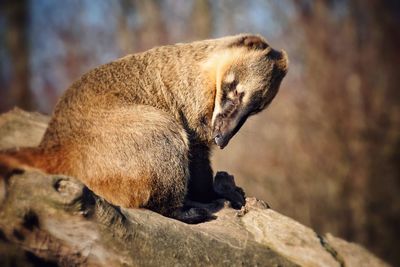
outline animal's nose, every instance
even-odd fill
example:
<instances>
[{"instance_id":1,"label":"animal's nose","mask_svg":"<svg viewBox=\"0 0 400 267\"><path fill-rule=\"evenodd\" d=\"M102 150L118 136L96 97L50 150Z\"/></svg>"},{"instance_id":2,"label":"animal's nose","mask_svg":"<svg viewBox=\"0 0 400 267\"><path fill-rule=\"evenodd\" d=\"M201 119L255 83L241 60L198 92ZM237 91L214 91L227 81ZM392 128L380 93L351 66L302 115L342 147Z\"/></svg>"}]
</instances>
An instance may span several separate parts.
<instances>
[{"instance_id":1,"label":"animal's nose","mask_svg":"<svg viewBox=\"0 0 400 267\"><path fill-rule=\"evenodd\" d=\"M214 137L214 141L216 145L220 147L222 149L225 145L225 143L224 145L225 141L222 135L220 134L216 134Z\"/></svg>"}]
</instances>

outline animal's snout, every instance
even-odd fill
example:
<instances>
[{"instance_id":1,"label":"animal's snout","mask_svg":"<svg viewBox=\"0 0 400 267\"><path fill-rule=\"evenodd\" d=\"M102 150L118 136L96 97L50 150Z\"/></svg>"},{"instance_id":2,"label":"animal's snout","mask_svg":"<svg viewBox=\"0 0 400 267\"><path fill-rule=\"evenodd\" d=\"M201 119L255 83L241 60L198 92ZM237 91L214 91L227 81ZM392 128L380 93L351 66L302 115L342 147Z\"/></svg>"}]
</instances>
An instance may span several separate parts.
<instances>
[{"instance_id":1,"label":"animal's snout","mask_svg":"<svg viewBox=\"0 0 400 267\"><path fill-rule=\"evenodd\" d=\"M227 130L228 132L227 124L224 118L226 118L220 114L216 118L213 131L213 135L214 143L219 147L222 149L223 148L227 145Z\"/></svg>"},{"instance_id":2,"label":"animal's snout","mask_svg":"<svg viewBox=\"0 0 400 267\"><path fill-rule=\"evenodd\" d=\"M218 133L218 134L215 135L214 138L215 143L219 146L222 144L223 139L222 135Z\"/></svg>"},{"instance_id":3,"label":"animal's snout","mask_svg":"<svg viewBox=\"0 0 400 267\"><path fill-rule=\"evenodd\" d=\"M222 134L216 134L214 137L214 141L217 146L221 148L221 149L225 147L227 143L226 141L226 137L225 139Z\"/></svg>"}]
</instances>

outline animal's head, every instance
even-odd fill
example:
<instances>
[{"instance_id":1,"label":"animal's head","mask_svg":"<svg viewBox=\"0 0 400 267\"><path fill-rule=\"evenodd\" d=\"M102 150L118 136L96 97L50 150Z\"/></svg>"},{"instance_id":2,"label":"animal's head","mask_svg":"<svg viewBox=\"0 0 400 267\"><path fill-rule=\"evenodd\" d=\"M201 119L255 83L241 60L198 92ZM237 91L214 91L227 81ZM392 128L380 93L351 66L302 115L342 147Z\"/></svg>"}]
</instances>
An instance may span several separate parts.
<instances>
[{"instance_id":1,"label":"animal's head","mask_svg":"<svg viewBox=\"0 0 400 267\"><path fill-rule=\"evenodd\" d=\"M214 141L221 149L225 147L232 138L246 121L249 116L259 113L269 105L277 93L281 82L288 69L288 59L285 51L277 51L271 48L262 37L254 35L239 36L228 48L215 55L214 63L216 76L215 81L216 91L212 119L213 137Z\"/></svg>"}]
</instances>

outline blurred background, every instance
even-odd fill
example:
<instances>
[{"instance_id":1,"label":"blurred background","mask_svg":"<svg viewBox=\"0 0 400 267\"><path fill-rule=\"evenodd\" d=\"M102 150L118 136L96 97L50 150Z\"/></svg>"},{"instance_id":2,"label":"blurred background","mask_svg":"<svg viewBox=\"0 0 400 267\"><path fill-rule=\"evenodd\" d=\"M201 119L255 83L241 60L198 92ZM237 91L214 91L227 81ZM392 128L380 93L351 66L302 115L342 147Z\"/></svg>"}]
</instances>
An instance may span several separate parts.
<instances>
[{"instance_id":1,"label":"blurred background","mask_svg":"<svg viewBox=\"0 0 400 267\"><path fill-rule=\"evenodd\" d=\"M130 53L142 51L157 45L211 38L245 32L259 33L266 36L272 46L287 51L291 62L289 72L278 95L267 111L252 118L223 151L214 151L213 162L215 170L226 170L235 175L238 184L245 188L246 194L265 200L276 210L312 227L321 233L328 232L363 245L392 264L400 266L400 7L400 1L394 0L319 0L259 0L239 1L185 0L145 1L123 0L71 0L65 1L43 0L1 0L0 5L0 111L4 112L16 106L29 110L51 114L57 100L71 82L93 67Z\"/></svg>"}]
</instances>

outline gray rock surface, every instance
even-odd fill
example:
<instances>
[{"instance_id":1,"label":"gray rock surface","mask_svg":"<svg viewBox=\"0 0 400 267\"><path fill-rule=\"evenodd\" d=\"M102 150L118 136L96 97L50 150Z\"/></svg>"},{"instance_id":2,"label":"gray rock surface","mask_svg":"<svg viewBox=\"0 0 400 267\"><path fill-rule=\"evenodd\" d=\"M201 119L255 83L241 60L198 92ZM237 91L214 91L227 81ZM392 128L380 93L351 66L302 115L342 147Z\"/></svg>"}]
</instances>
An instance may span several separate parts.
<instances>
[{"instance_id":1,"label":"gray rock surface","mask_svg":"<svg viewBox=\"0 0 400 267\"><path fill-rule=\"evenodd\" d=\"M209 222L196 225L189 225L162 216L149 210L137 209L126 209L113 206L91 192L79 181L71 177L44 174L37 170L0 178L0 266L389 266L363 248L328 234L323 236L318 235L311 229L267 207L264 202L248 197L246 206L239 211L232 209L224 200L208 205L208 209L216 211L217 219ZM48 122L48 117L15 109L0 117L0 149L18 146L34 146L38 144Z\"/></svg>"}]
</instances>

